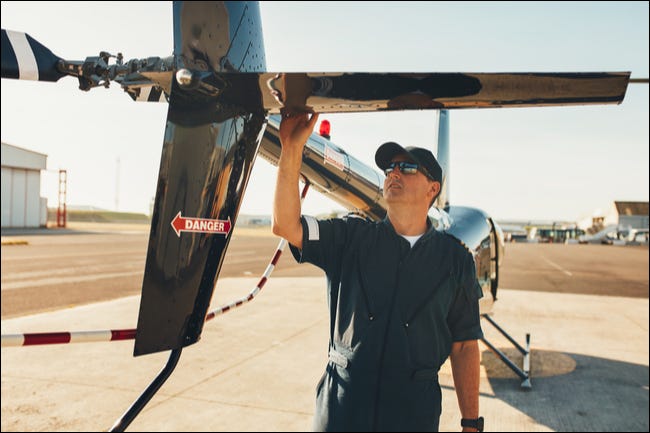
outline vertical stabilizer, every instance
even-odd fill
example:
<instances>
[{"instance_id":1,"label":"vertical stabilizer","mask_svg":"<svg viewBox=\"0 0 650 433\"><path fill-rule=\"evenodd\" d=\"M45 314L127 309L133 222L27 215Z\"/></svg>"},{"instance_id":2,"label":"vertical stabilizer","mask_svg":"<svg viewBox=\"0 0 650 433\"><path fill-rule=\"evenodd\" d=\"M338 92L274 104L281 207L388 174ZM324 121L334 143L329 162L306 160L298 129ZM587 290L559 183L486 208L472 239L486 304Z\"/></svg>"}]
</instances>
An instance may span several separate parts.
<instances>
[{"instance_id":1,"label":"vertical stabilizer","mask_svg":"<svg viewBox=\"0 0 650 433\"><path fill-rule=\"evenodd\" d=\"M438 134L437 159L443 170L443 177L441 187L441 192L436 203L437 207L446 209L450 206L449 195L450 164L449 143L449 110L440 110L438 126Z\"/></svg>"}]
</instances>

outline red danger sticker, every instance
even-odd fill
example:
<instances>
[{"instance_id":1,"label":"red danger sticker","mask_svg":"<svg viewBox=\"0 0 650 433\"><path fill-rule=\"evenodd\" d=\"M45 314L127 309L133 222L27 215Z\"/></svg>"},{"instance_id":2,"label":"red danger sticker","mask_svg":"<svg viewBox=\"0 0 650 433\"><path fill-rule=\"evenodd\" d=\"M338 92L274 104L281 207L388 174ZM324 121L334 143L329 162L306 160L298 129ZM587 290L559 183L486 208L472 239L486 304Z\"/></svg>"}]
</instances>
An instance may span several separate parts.
<instances>
[{"instance_id":1,"label":"red danger sticker","mask_svg":"<svg viewBox=\"0 0 650 433\"><path fill-rule=\"evenodd\" d=\"M230 219L226 220L210 219L186 217L181 217L181 210L178 213L171 223L171 224L177 235L179 238L182 231L191 232L224 234L227 235L231 228L231 223Z\"/></svg>"}]
</instances>

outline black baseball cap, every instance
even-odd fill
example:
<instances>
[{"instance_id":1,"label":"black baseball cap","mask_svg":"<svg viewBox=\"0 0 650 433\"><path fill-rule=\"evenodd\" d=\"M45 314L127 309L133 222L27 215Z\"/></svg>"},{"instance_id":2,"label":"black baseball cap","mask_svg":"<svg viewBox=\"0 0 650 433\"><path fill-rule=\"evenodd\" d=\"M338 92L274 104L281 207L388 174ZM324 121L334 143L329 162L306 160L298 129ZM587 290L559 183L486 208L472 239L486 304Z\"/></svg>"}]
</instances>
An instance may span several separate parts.
<instances>
[{"instance_id":1,"label":"black baseball cap","mask_svg":"<svg viewBox=\"0 0 650 433\"><path fill-rule=\"evenodd\" d=\"M375 162L380 169L385 170L390 164L392 159L397 155L405 155L420 166L432 180L442 182L442 168L431 151L423 148L409 146L405 148L394 142L386 142L381 145L376 152L375 157Z\"/></svg>"}]
</instances>

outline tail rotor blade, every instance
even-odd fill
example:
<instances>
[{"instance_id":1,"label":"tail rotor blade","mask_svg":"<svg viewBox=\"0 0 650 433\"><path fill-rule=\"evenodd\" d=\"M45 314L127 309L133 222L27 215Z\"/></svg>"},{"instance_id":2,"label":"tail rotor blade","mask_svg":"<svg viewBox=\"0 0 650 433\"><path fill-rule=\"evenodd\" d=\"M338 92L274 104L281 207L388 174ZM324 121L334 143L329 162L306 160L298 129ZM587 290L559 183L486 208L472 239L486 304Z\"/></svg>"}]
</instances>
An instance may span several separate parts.
<instances>
[{"instance_id":1,"label":"tail rotor blade","mask_svg":"<svg viewBox=\"0 0 650 433\"><path fill-rule=\"evenodd\" d=\"M153 213L134 349L136 356L168 350L176 350L199 341L215 286L228 246L266 124L266 118L259 95L248 103L226 110L220 98L220 82L204 71L188 70L189 77L175 74L171 84L168 115ZM239 44L234 40L223 46L213 43L217 33L225 41L238 35L249 35L248 31L231 31L245 24L260 22L259 6L245 2L174 2L175 56L184 67L214 61L213 67L219 67L218 60L228 54L245 68L250 64L241 61L242 55L262 70L258 55L249 49L249 43ZM263 47L260 33L249 42L252 47Z\"/></svg>"}]
</instances>

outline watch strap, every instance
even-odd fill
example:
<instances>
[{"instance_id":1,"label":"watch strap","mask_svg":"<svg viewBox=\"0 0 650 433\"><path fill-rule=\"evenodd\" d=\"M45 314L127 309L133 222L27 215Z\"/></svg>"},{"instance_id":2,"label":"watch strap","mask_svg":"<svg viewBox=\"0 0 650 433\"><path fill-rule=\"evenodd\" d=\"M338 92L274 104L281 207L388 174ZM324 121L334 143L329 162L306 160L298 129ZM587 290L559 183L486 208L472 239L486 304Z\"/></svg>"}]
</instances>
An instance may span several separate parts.
<instances>
[{"instance_id":1,"label":"watch strap","mask_svg":"<svg viewBox=\"0 0 650 433\"><path fill-rule=\"evenodd\" d=\"M461 419L461 426L464 427L476 428L479 432L482 432L484 427L484 421L483 417L478 417L480 418L471 419L467 419L465 418Z\"/></svg>"}]
</instances>

